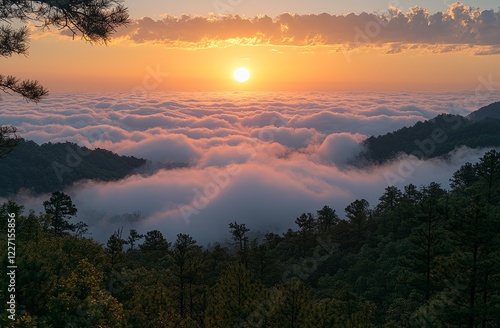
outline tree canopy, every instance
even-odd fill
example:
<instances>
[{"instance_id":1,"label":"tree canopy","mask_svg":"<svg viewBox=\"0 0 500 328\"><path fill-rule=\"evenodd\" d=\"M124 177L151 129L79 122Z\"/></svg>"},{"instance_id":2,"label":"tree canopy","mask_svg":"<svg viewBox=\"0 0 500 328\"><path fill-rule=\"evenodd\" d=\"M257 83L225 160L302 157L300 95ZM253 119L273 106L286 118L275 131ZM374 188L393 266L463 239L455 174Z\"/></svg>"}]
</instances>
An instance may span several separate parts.
<instances>
[{"instance_id":1,"label":"tree canopy","mask_svg":"<svg viewBox=\"0 0 500 328\"><path fill-rule=\"evenodd\" d=\"M500 185L500 152L487 152L477 163L466 163L452 175L449 190L437 183L420 186L408 185L402 190L392 186L387 187L373 207L364 199L351 201L341 216L327 205L313 213L303 213L296 219L298 230L290 229L282 234L268 233L259 238L246 224L228 221L227 245L218 243L203 247L190 235L179 233L173 243L168 242L159 229L141 233L133 228L126 237L120 229L112 233L105 246L68 228L69 220L77 211L69 196L57 192L44 204L47 214L24 213L24 207L11 200L0 206L0 220L5 222L10 212L16 214L17 298L19 309L14 323L4 314L0 316L0 325L7 327L294 327L361 327L366 328L419 327L456 328L497 327L500 320ZM7 275L1 275L0 290L6 290L9 283ZM7 232L4 224L0 229L0 242L6 244ZM0 256L5 262L8 250L0 247ZM0 301L5 303L9 294L0 292Z\"/></svg>"}]
</instances>

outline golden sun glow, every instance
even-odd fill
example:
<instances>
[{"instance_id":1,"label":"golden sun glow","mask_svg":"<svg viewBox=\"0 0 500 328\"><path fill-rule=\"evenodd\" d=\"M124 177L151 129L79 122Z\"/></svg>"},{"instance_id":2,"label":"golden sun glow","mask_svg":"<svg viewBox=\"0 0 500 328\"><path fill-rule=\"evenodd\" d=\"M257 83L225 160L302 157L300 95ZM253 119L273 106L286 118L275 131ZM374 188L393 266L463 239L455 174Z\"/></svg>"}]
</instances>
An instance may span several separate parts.
<instances>
[{"instance_id":1,"label":"golden sun glow","mask_svg":"<svg viewBox=\"0 0 500 328\"><path fill-rule=\"evenodd\" d=\"M233 76L235 80L241 83L248 81L250 77L250 73L248 69L244 68L239 68L234 71Z\"/></svg>"}]
</instances>

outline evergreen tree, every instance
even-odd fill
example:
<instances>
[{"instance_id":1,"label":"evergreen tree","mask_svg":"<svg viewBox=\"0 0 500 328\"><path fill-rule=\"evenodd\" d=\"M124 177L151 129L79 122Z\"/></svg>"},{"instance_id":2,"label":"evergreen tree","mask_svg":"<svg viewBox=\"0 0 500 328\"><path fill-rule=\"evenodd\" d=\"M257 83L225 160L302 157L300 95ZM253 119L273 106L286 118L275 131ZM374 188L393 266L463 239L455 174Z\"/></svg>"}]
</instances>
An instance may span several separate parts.
<instances>
[{"instance_id":1,"label":"evergreen tree","mask_svg":"<svg viewBox=\"0 0 500 328\"><path fill-rule=\"evenodd\" d=\"M244 264L245 268L248 268L248 239L247 234L249 231L245 224L239 224L236 222L232 223L229 223L229 227L232 238L237 248L237 250L241 263Z\"/></svg>"},{"instance_id":2,"label":"evergreen tree","mask_svg":"<svg viewBox=\"0 0 500 328\"><path fill-rule=\"evenodd\" d=\"M389 233L392 235L392 239L393 241L397 239L398 230L400 226L403 214L402 211L401 203L403 199L403 193L399 189L394 186L390 186L385 188L384 194L379 198L379 204L375 208L375 215L379 225L379 233L385 236Z\"/></svg>"},{"instance_id":3,"label":"evergreen tree","mask_svg":"<svg viewBox=\"0 0 500 328\"><path fill-rule=\"evenodd\" d=\"M463 325L472 328L478 326L487 327L496 322L500 322L499 307L497 302L500 291L500 264L498 260L500 253L500 239L498 235L500 228L500 205L498 201L500 186L498 179L500 172L500 154L494 151L490 151L481 158L479 163L472 165L466 164L453 175L450 201L451 213L447 227L450 242L455 249L453 254L449 257L447 265L450 269L446 278L462 287L449 291L453 306L445 312L450 322Z\"/></svg>"},{"instance_id":4,"label":"evergreen tree","mask_svg":"<svg viewBox=\"0 0 500 328\"><path fill-rule=\"evenodd\" d=\"M367 236L367 228L371 214L369 207L369 203L364 199L356 200L350 204L345 208L346 215L349 221L350 231L350 249L357 251L361 246Z\"/></svg>"},{"instance_id":5,"label":"evergreen tree","mask_svg":"<svg viewBox=\"0 0 500 328\"><path fill-rule=\"evenodd\" d=\"M445 244L444 226L448 217L446 204L447 198L446 192L436 183L431 183L429 186L422 188L419 210L415 218L415 226L409 238L411 250L406 258L412 275L412 282L422 296L424 301L428 302L432 296L439 288L438 284L440 265L448 250Z\"/></svg>"},{"instance_id":6,"label":"evergreen tree","mask_svg":"<svg viewBox=\"0 0 500 328\"><path fill-rule=\"evenodd\" d=\"M108 42L111 34L118 27L129 23L127 9L115 0L98 1L94 0L79 1L74 0L37 2L33 1L22 0L20 1L3 1L0 5L0 21L9 23L13 20L19 20L22 24L30 21L42 28L55 27L59 29L68 29L73 35L81 34L83 38L91 42ZM0 26L0 56L9 57L15 54L26 55L28 51L28 28L24 26L16 29L9 24ZM11 91L19 94L29 101L38 101L49 92L36 81L28 80L23 81L12 76L0 75L0 91L6 92Z\"/></svg>"},{"instance_id":7,"label":"evergreen tree","mask_svg":"<svg viewBox=\"0 0 500 328\"><path fill-rule=\"evenodd\" d=\"M307 287L304 283L295 279L281 285L277 288L278 298L276 302L277 306L270 322L270 326L277 326L289 328L294 328L303 326L303 322L305 321L306 311L309 304L309 292Z\"/></svg>"},{"instance_id":8,"label":"evergreen tree","mask_svg":"<svg viewBox=\"0 0 500 328\"><path fill-rule=\"evenodd\" d=\"M208 301L205 319L205 327L209 328L216 327L251 327L248 323L253 312L257 310L260 301L262 301L262 286L252 280L250 272L246 269L242 263L238 262L229 266L222 274L219 280L213 289Z\"/></svg>"},{"instance_id":9,"label":"evergreen tree","mask_svg":"<svg viewBox=\"0 0 500 328\"><path fill-rule=\"evenodd\" d=\"M69 231L73 231L76 229L75 225L69 223L68 220L73 216L77 215L77 209L72 202L71 197L60 191L52 192L51 198L43 203L44 208L50 222L49 226L50 226L52 231L54 235L59 236L65 235Z\"/></svg>"},{"instance_id":10,"label":"evergreen tree","mask_svg":"<svg viewBox=\"0 0 500 328\"><path fill-rule=\"evenodd\" d=\"M166 252L170 245L159 230L153 230L147 232L144 238L144 243L138 246L142 252L155 252L153 251Z\"/></svg>"},{"instance_id":11,"label":"evergreen tree","mask_svg":"<svg viewBox=\"0 0 500 328\"><path fill-rule=\"evenodd\" d=\"M313 233L316 228L316 221L312 213L302 213L295 221L299 228L300 244L300 254L305 255L307 250L312 248L313 243L314 239Z\"/></svg>"},{"instance_id":12,"label":"evergreen tree","mask_svg":"<svg viewBox=\"0 0 500 328\"><path fill-rule=\"evenodd\" d=\"M118 263L122 260L123 247L127 242L122 237L122 229L119 229L113 233L108 240L106 246L106 253L108 254L110 267L111 272L114 272Z\"/></svg>"},{"instance_id":13,"label":"evergreen tree","mask_svg":"<svg viewBox=\"0 0 500 328\"><path fill-rule=\"evenodd\" d=\"M18 145L20 140L19 139L16 133L17 129L15 127L11 126L0 126L0 159L4 157L10 153Z\"/></svg>"},{"instance_id":14,"label":"evergreen tree","mask_svg":"<svg viewBox=\"0 0 500 328\"><path fill-rule=\"evenodd\" d=\"M172 253L174 268L174 276L175 274L178 290L178 308L181 317L192 316L194 311L194 291L195 277L199 268L196 262L198 260L197 255L199 255L200 247L196 245L196 241L190 236L186 234L178 234L177 239L174 243Z\"/></svg>"},{"instance_id":15,"label":"evergreen tree","mask_svg":"<svg viewBox=\"0 0 500 328\"><path fill-rule=\"evenodd\" d=\"M123 313L122 306L110 295L105 291L101 289L102 273L91 264L87 260L83 259L75 270L67 279L63 280L60 289L55 297L51 299L49 304L50 322L54 327L88 327L90 328L102 326L109 327L122 327L123 321Z\"/></svg>"},{"instance_id":16,"label":"evergreen tree","mask_svg":"<svg viewBox=\"0 0 500 328\"><path fill-rule=\"evenodd\" d=\"M335 210L325 205L323 208L317 211L317 226L318 232L322 235L328 235L332 233L333 229L340 221L340 220Z\"/></svg>"},{"instance_id":17,"label":"evergreen tree","mask_svg":"<svg viewBox=\"0 0 500 328\"><path fill-rule=\"evenodd\" d=\"M129 250L134 250L134 245L135 247L136 242L143 238L144 238L144 236L143 234L139 234L136 229L131 229L129 233L129 238L128 236L127 242L130 246Z\"/></svg>"}]
</instances>

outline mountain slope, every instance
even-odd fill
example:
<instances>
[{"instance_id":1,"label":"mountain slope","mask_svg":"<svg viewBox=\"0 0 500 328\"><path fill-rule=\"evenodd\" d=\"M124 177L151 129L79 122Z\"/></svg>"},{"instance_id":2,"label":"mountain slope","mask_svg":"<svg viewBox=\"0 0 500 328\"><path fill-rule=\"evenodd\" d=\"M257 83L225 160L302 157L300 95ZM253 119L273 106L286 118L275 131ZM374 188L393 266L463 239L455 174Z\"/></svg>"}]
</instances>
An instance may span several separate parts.
<instances>
[{"instance_id":1,"label":"mountain slope","mask_svg":"<svg viewBox=\"0 0 500 328\"><path fill-rule=\"evenodd\" d=\"M479 121L488 118L500 119L500 101L499 101L483 107L472 113L467 116L470 119L474 121Z\"/></svg>"},{"instance_id":2,"label":"mountain slope","mask_svg":"<svg viewBox=\"0 0 500 328\"><path fill-rule=\"evenodd\" d=\"M466 117L456 115L442 114L430 120L419 122L410 127L406 127L390 133L376 137L372 136L361 143L365 148L357 160L365 164L374 163L383 163L395 158L401 154L412 154L419 158L429 158L443 156L459 146L467 146L472 148L500 146L500 101L479 109Z\"/></svg>"},{"instance_id":3,"label":"mountain slope","mask_svg":"<svg viewBox=\"0 0 500 328\"><path fill-rule=\"evenodd\" d=\"M15 193L22 188L30 190L35 193L51 192L62 189L79 180L88 179L104 181L119 180L132 173L138 168L146 164L146 160L133 157L121 156L104 149L91 150L85 147L81 147L73 143L50 143L39 145L32 141L20 140L19 145L5 158L0 159L0 196L7 196Z\"/></svg>"}]
</instances>

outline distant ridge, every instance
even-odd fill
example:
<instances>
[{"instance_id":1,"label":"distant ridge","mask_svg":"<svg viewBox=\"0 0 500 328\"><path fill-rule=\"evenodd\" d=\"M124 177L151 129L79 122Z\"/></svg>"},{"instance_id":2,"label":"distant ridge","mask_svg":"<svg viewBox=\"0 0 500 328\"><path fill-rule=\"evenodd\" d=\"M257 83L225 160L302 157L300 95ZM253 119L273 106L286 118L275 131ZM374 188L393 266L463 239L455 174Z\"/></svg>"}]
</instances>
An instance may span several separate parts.
<instances>
[{"instance_id":1,"label":"distant ridge","mask_svg":"<svg viewBox=\"0 0 500 328\"><path fill-rule=\"evenodd\" d=\"M366 149L356 158L356 162L362 165L375 164L380 164L391 160L402 154L414 155L419 158L430 158L444 156L456 148L462 146L473 148L500 147L500 102L495 102L476 111L465 117L459 115L441 114L432 119L418 122L410 127L404 127L398 130L376 137L372 136L366 139L361 143Z\"/></svg>"},{"instance_id":2,"label":"distant ridge","mask_svg":"<svg viewBox=\"0 0 500 328\"><path fill-rule=\"evenodd\" d=\"M487 118L491 118L496 119L500 118L500 101L493 103L483 107L466 116L470 119L475 121L479 121Z\"/></svg>"},{"instance_id":3,"label":"distant ridge","mask_svg":"<svg viewBox=\"0 0 500 328\"><path fill-rule=\"evenodd\" d=\"M104 149L91 150L85 147L81 147L76 144L68 142L62 143L47 143L40 146L34 142L21 139L17 147L5 158L0 159L0 196L5 197L16 193L21 189L26 189L35 194L51 192L61 190L77 181L88 179L102 181L109 181L122 179L147 163L147 160L135 157L121 156Z\"/></svg>"}]
</instances>

